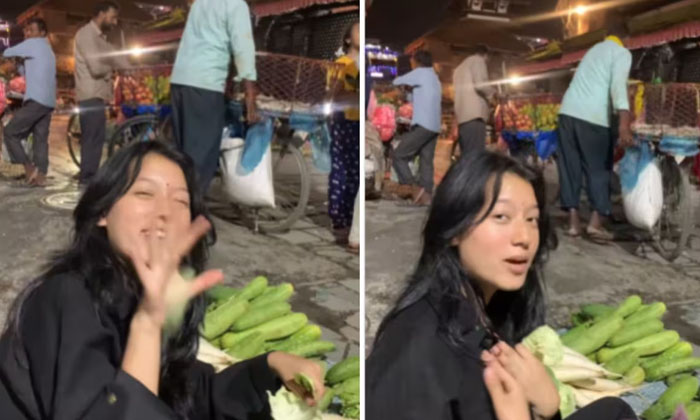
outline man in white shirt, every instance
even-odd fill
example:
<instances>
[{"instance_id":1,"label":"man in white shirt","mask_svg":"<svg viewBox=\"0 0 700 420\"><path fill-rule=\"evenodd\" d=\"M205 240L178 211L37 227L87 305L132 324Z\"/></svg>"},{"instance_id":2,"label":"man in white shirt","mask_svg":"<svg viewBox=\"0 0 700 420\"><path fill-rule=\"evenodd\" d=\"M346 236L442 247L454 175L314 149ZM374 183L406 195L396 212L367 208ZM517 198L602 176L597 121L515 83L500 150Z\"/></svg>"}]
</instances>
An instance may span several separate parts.
<instances>
[{"instance_id":1,"label":"man in white shirt","mask_svg":"<svg viewBox=\"0 0 700 420\"><path fill-rule=\"evenodd\" d=\"M486 125L490 112L489 103L495 93L494 87L488 84L489 79L487 66L488 50L486 46L478 45L474 54L466 58L455 70L453 74L453 79L455 95L455 112L457 121L459 125L459 143L462 155L464 156L471 151L477 151L485 149L486 135Z\"/></svg>"}]
</instances>

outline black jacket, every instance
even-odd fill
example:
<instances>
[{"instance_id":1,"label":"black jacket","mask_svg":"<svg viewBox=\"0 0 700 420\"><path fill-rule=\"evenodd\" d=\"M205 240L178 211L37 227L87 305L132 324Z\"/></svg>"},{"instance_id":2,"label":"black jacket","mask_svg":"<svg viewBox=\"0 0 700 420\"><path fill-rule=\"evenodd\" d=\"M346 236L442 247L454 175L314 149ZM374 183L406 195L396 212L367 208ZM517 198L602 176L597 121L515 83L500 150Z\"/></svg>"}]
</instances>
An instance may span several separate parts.
<instances>
[{"instance_id":1,"label":"black jacket","mask_svg":"<svg viewBox=\"0 0 700 420\"><path fill-rule=\"evenodd\" d=\"M0 416L3 420L30 419L74 420L79 419L122 420L140 419L163 420L177 418L171 408L131 376L120 369L133 309L123 305L112 313L98 312L84 283L77 275L62 275L45 280L27 299L22 310L20 328L21 344L10 334L5 334L0 341ZM217 374L210 365L196 362L189 378L194 396L195 407L188 419L194 420L232 420L260 418L269 418L266 391L274 391L282 385L267 365L266 355L235 365Z\"/></svg>"},{"instance_id":2,"label":"black jacket","mask_svg":"<svg viewBox=\"0 0 700 420\"><path fill-rule=\"evenodd\" d=\"M497 342L497 338L488 333L477 320L477 315L465 300L459 308L457 316L467 343L466 348L458 348L450 343L441 331L439 318L433 302L428 298L424 298L402 311L389 321L367 361L366 370L366 420L411 419L458 420L496 420L492 404L483 380L483 365L480 359L481 351L490 348Z\"/></svg>"}]
</instances>

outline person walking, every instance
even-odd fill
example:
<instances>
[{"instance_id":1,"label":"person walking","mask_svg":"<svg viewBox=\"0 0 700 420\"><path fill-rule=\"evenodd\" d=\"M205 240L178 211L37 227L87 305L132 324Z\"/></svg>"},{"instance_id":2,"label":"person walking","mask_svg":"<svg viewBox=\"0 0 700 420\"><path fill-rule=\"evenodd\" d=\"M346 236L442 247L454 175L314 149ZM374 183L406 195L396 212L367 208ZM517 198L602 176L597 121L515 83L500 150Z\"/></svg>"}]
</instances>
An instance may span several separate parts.
<instances>
[{"instance_id":1,"label":"person walking","mask_svg":"<svg viewBox=\"0 0 700 420\"><path fill-rule=\"evenodd\" d=\"M112 1L101 1L95 5L92 19L77 32L75 39L75 73L76 95L80 112L81 143L80 148L80 172L78 176L80 184L85 185L94 177L100 165L106 133L106 126L105 105L111 102L113 93L112 75L114 70L122 68L128 68L130 65L124 54L118 54L116 48L108 42L106 34L118 24L119 5Z\"/></svg>"},{"instance_id":2,"label":"person walking","mask_svg":"<svg viewBox=\"0 0 700 420\"><path fill-rule=\"evenodd\" d=\"M489 104L495 93L494 87L488 84L488 71L487 67L488 55L488 48L484 45L478 45L474 54L466 58L455 70L453 74L453 80L455 92L455 112L459 130L458 141L463 157L471 151L484 150L486 143L486 123L489 117Z\"/></svg>"},{"instance_id":3,"label":"person walking","mask_svg":"<svg viewBox=\"0 0 700 420\"><path fill-rule=\"evenodd\" d=\"M437 141L441 126L441 104L442 92L440 80L433 68L433 62L431 54L427 51L419 50L412 57L412 71L395 79L392 83L396 86L408 86L413 88L412 97L413 108L412 127L410 131L401 137L400 143L393 152L393 165L399 180L400 184L412 186L414 203L418 205L427 205L431 202L434 183L434 167L433 163ZM417 156L420 156L419 180L415 179L408 164Z\"/></svg>"},{"instance_id":4,"label":"person walking","mask_svg":"<svg viewBox=\"0 0 700 420\"><path fill-rule=\"evenodd\" d=\"M24 97L23 105L16 113L4 130L4 139L11 162L24 165L26 185L44 187L49 164L48 139L52 112L55 107L56 99L56 62L54 53L47 37L48 33L46 22L39 18L31 18L24 26L24 41L4 51L3 56L8 58L15 57L24 59L24 70L27 88ZM31 159L27 154L21 142L33 133L33 151Z\"/></svg>"},{"instance_id":5,"label":"person walking","mask_svg":"<svg viewBox=\"0 0 700 420\"><path fill-rule=\"evenodd\" d=\"M173 126L175 140L179 148L193 159L199 178L200 188L205 194L216 172L225 121L225 89L233 54L237 74L236 80L243 80L245 86L247 118L249 124L257 121L255 98L257 77L254 42L249 7L244 0L198 0L192 3L171 76L171 99L173 110Z\"/></svg>"},{"instance_id":6,"label":"person walking","mask_svg":"<svg viewBox=\"0 0 700 420\"><path fill-rule=\"evenodd\" d=\"M627 85L632 57L617 35L612 35L591 48L584 56L563 99L559 116L559 144L557 164L559 172L561 207L569 213L569 227L566 234L576 238L583 233L579 214L580 194L582 187L582 177L586 177L587 193L593 212L585 232L595 242L605 243L613 240L613 235L603 227L603 217L611 215L610 182L613 163L614 139L610 130L611 110L618 114L620 144L625 147L633 144ZM617 30L615 34L621 34L623 30Z\"/></svg>"}]
</instances>

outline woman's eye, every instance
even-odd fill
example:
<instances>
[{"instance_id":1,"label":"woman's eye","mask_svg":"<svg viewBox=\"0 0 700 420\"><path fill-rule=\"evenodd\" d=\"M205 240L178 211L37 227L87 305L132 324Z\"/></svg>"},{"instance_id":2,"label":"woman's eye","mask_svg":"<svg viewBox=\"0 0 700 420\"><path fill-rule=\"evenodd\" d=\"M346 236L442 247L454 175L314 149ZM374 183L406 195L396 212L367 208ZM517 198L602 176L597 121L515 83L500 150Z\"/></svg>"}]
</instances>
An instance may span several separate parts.
<instances>
[{"instance_id":1,"label":"woman's eye","mask_svg":"<svg viewBox=\"0 0 700 420\"><path fill-rule=\"evenodd\" d=\"M528 222L536 224L539 223L539 217L532 217L527 219Z\"/></svg>"},{"instance_id":2,"label":"woman's eye","mask_svg":"<svg viewBox=\"0 0 700 420\"><path fill-rule=\"evenodd\" d=\"M135 194L136 196L143 197L152 197L153 195L154 194L148 191L136 191Z\"/></svg>"},{"instance_id":3,"label":"woman's eye","mask_svg":"<svg viewBox=\"0 0 700 420\"><path fill-rule=\"evenodd\" d=\"M190 204L188 200L180 199L178 199L175 201L189 208Z\"/></svg>"},{"instance_id":4,"label":"woman's eye","mask_svg":"<svg viewBox=\"0 0 700 420\"><path fill-rule=\"evenodd\" d=\"M499 221L504 221L508 220L508 216L504 214L494 214L493 218Z\"/></svg>"}]
</instances>

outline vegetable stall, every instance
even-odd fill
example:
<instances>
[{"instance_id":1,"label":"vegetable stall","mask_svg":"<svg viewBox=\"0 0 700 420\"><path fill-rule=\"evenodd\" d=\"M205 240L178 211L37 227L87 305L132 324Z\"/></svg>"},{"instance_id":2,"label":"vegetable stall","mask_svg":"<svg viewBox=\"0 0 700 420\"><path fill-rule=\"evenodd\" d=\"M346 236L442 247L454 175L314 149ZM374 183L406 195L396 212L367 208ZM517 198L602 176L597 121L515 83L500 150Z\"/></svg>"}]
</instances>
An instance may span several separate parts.
<instances>
[{"instance_id":1,"label":"vegetable stall","mask_svg":"<svg viewBox=\"0 0 700 420\"><path fill-rule=\"evenodd\" d=\"M207 292L208 308L201 331L198 359L214 366L219 371L238 362L252 358L271 351L282 351L316 361L324 368L326 392L318 407L309 407L300 399L283 387L274 395L270 395L271 414L275 420L331 420L333 414L359 420L360 408L360 358L354 355L342 360L327 360L327 354L335 350L335 343L322 339L322 330L318 325L310 323L307 315L301 312L295 312L289 302L294 293L294 286L289 283L270 285L267 278L260 276L250 281L245 287L238 289L226 286L217 286ZM296 381L313 393L311 382L307 378L299 377Z\"/></svg>"},{"instance_id":2,"label":"vegetable stall","mask_svg":"<svg viewBox=\"0 0 700 420\"><path fill-rule=\"evenodd\" d=\"M572 314L570 327L558 333L548 326L539 327L522 342L546 365L555 382L561 398L560 409L564 417L598 399L613 396L620 397L630 404L637 414L647 420L660 420L669 419L681 405L690 419L700 419L700 383L696 374L700 366L700 357L693 356L693 346L681 338L677 331L665 328L663 317L666 313L666 305L662 302L644 303L638 295L631 295L615 306L595 303L581 305L579 311Z\"/></svg>"}]
</instances>

